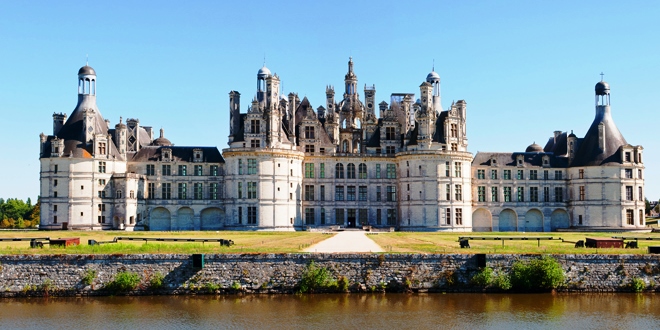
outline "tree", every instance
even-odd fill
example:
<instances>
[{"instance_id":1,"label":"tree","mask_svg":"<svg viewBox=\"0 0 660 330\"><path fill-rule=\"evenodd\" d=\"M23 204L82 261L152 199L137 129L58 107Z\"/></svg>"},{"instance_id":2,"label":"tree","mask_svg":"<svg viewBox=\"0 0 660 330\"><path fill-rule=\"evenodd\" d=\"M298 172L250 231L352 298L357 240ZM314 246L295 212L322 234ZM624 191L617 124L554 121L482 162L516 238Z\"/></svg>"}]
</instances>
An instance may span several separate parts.
<instances>
[{"instance_id":1,"label":"tree","mask_svg":"<svg viewBox=\"0 0 660 330\"><path fill-rule=\"evenodd\" d=\"M645 199L645 212L648 216L649 215L651 210L651 206L649 201L646 197Z\"/></svg>"}]
</instances>

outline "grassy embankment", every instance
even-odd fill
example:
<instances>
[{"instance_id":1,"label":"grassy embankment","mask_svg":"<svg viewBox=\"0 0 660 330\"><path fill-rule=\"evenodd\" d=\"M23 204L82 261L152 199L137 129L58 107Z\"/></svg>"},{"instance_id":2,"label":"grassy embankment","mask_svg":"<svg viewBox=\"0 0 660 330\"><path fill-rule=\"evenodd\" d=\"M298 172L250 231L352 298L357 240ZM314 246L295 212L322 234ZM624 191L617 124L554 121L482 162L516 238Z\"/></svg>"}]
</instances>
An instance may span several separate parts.
<instances>
[{"instance_id":1,"label":"grassy embankment","mask_svg":"<svg viewBox=\"0 0 660 330\"><path fill-rule=\"evenodd\" d=\"M0 231L0 238L27 237L49 237L53 238L80 237L81 246L63 248L46 246L42 249L29 249L29 241L15 242L0 242L0 254L109 254L166 253L296 253L311 245L330 237L321 233L299 232L234 232L230 231L210 232L134 232L112 231L95 232L89 231ZM660 238L659 234L583 233L446 233L397 232L393 233L380 233L368 236L390 253L482 253L543 254L547 253L558 254L646 254L648 245L660 245L660 241L639 241L639 249L604 249L574 248L574 244L562 242L559 238L572 242L583 240L587 237L610 237L614 236L637 237L656 237ZM234 240L235 245L231 247L222 247L217 243L196 243L123 241L119 243L96 246L87 246L87 240L110 241L116 236L148 237L161 238L218 238ZM542 240L539 248L537 241L506 240L502 247L502 241L492 240L470 240L471 249L460 249L458 241L458 236L545 236L554 237L556 240Z\"/></svg>"}]
</instances>

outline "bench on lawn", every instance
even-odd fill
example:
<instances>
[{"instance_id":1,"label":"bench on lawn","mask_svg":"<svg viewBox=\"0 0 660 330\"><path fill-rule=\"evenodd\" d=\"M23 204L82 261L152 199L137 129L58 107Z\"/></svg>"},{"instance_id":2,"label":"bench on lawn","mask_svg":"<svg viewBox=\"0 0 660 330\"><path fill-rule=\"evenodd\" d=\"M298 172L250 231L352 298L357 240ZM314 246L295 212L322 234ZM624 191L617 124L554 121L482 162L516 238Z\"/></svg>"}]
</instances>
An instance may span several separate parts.
<instances>
[{"instance_id":1,"label":"bench on lawn","mask_svg":"<svg viewBox=\"0 0 660 330\"><path fill-rule=\"evenodd\" d=\"M469 240L498 240L502 241L502 246L504 246L504 242L508 240L510 241L517 240L537 240L538 246L540 246L540 240L551 240L558 239L553 237L543 236L461 236L457 238L460 242L464 241L469 242ZM463 247L463 243L461 243L461 247ZM467 243L467 247L469 247L469 243Z\"/></svg>"}]
</instances>

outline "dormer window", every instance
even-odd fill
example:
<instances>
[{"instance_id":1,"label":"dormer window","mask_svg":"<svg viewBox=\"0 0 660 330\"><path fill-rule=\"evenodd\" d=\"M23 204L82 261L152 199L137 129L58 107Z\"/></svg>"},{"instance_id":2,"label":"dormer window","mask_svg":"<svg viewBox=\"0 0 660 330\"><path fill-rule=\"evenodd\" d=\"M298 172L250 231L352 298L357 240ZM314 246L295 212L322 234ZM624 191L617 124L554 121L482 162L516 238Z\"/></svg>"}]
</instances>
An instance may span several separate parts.
<instances>
[{"instance_id":1,"label":"dormer window","mask_svg":"<svg viewBox=\"0 0 660 330\"><path fill-rule=\"evenodd\" d=\"M201 149L195 148L197 149L193 149L193 162L202 162L203 160L203 153Z\"/></svg>"},{"instance_id":2,"label":"dormer window","mask_svg":"<svg viewBox=\"0 0 660 330\"><path fill-rule=\"evenodd\" d=\"M171 161L172 159L172 149L168 148L164 148L163 150L162 148L162 161Z\"/></svg>"},{"instance_id":3,"label":"dormer window","mask_svg":"<svg viewBox=\"0 0 660 330\"><path fill-rule=\"evenodd\" d=\"M524 162L524 158L523 155L518 155L517 158L517 166L523 166Z\"/></svg>"},{"instance_id":4,"label":"dormer window","mask_svg":"<svg viewBox=\"0 0 660 330\"><path fill-rule=\"evenodd\" d=\"M631 153L629 152L625 152L625 162L631 162Z\"/></svg>"}]
</instances>

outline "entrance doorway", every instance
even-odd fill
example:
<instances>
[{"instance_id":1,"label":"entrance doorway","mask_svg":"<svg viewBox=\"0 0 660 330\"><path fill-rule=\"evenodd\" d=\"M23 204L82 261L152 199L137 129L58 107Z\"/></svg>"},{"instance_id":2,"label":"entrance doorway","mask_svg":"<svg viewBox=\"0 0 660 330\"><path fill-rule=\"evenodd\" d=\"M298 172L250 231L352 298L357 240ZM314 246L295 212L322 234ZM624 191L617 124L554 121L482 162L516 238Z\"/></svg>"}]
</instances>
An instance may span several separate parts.
<instances>
[{"instance_id":1,"label":"entrance doorway","mask_svg":"<svg viewBox=\"0 0 660 330\"><path fill-rule=\"evenodd\" d=\"M356 209L348 209L347 212L347 228L355 228L356 226Z\"/></svg>"}]
</instances>

